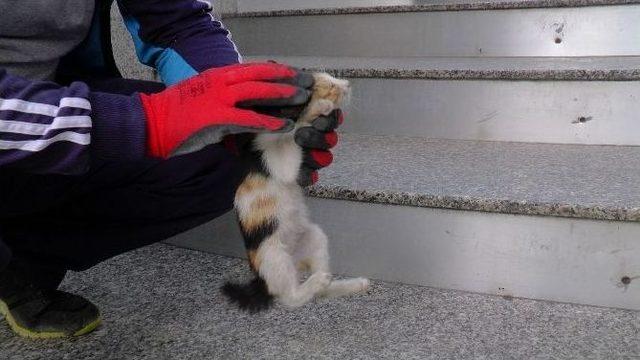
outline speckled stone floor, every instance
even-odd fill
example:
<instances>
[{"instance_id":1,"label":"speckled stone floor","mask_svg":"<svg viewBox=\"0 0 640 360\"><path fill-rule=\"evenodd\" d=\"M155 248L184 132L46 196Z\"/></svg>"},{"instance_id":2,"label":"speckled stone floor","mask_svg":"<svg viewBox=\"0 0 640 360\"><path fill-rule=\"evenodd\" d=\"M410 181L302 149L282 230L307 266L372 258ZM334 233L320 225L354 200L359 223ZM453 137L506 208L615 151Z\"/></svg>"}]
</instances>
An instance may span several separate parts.
<instances>
[{"instance_id":1,"label":"speckled stone floor","mask_svg":"<svg viewBox=\"0 0 640 360\"><path fill-rule=\"evenodd\" d=\"M327 71L335 76L351 78L418 79L453 80L504 80L533 81L537 80L572 81L627 81L640 80L640 56L588 57L438 57L338 57L316 56L247 56L247 61L257 61L269 59L288 64L305 69Z\"/></svg>"},{"instance_id":2,"label":"speckled stone floor","mask_svg":"<svg viewBox=\"0 0 640 360\"><path fill-rule=\"evenodd\" d=\"M217 289L226 277L238 278L246 274L247 268L243 261L164 245L155 245L113 259L83 273L69 274L62 287L90 298L103 310L104 324L94 333L76 340L35 341L12 337L5 324L0 324L0 359L240 359L550 359L636 359L640 357L640 312L590 307L487 296L413 286L375 282L370 294L348 298L318 301L297 310L276 309L254 316L238 311L224 302Z\"/></svg>"}]
</instances>

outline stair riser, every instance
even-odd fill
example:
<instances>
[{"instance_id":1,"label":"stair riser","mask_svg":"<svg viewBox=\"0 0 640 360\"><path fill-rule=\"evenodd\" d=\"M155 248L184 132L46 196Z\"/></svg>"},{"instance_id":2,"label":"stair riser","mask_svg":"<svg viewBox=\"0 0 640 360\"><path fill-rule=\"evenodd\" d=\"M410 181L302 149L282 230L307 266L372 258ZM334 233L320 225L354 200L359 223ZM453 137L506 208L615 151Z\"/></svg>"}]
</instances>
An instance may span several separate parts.
<instances>
[{"instance_id":1,"label":"stair riser","mask_svg":"<svg viewBox=\"0 0 640 360\"><path fill-rule=\"evenodd\" d=\"M317 56L359 56L368 57L416 56L589 56L640 55L640 5L625 6L484 11L457 11L409 13L241 18L227 18L224 23L232 32L237 43L244 55Z\"/></svg>"},{"instance_id":2,"label":"stair riser","mask_svg":"<svg viewBox=\"0 0 640 360\"><path fill-rule=\"evenodd\" d=\"M384 135L388 134L453 139L587 144L640 145L640 121L636 118L640 110L640 82L619 82L511 81L455 81L368 79L351 79L353 94L350 105L345 108L348 115L343 131L352 133Z\"/></svg>"},{"instance_id":3,"label":"stair riser","mask_svg":"<svg viewBox=\"0 0 640 360\"><path fill-rule=\"evenodd\" d=\"M640 247L638 243L640 224L545 217L521 216L381 205L320 199L312 199L310 203L314 217L324 228L331 239L332 266L336 273L367 276L377 279L490 294L615 307L640 310ZM230 215L172 240L174 244L226 255L242 256L244 249L232 215ZM630 284L624 285L621 279L626 276L632 279Z\"/></svg>"}]
</instances>

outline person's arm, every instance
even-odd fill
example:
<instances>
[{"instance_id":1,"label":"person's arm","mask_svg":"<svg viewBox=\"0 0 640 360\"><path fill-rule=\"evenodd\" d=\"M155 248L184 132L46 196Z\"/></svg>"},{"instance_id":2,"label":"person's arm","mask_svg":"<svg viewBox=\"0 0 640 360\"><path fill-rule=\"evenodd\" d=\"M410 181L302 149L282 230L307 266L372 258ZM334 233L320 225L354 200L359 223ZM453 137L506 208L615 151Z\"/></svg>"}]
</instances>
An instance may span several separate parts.
<instances>
[{"instance_id":1,"label":"person's arm","mask_svg":"<svg viewBox=\"0 0 640 360\"><path fill-rule=\"evenodd\" d=\"M211 68L242 62L242 58L228 31L212 14L213 8L209 1L201 0L118 0L118 4L128 29L133 38L139 60L143 63L156 68L164 84L171 85ZM330 150L338 141L335 129L343 119L340 111L331 114L329 122L325 119L315 123L313 131L306 129L299 129L295 140L304 148L305 160L301 171L299 183L304 186L315 183L318 177L317 170L327 166L332 162L333 157Z\"/></svg>"},{"instance_id":2,"label":"person's arm","mask_svg":"<svg viewBox=\"0 0 640 360\"><path fill-rule=\"evenodd\" d=\"M311 75L283 65L266 63L228 66L209 70L162 91L150 94L138 93L129 96L90 91L86 83L76 82L64 87L49 82L31 81L11 75L0 69L0 169L11 168L34 173L81 174L88 169L92 157L119 161L134 160L148 156L166 158L189 137L206 128L221 136L249 132L287 131L293 128L293 120L261 114L243 107L248 104L271 106L300 106L308 101L313 80Z\"/></svg>"},{"instance_id":3,"label":"person's arm","mask_svg":"<svg viewBox=\"0 0 640 360\"><path fill-rule=\"evenodd\" d=\"M93 92L83 82L75 82L64 88L52 82L32 81L8 74L5 70L0 69L0 169L15 169L26 172L74 175L83 173L88 169L92 156L110 160L131 160L141 158L145 155L145 116L139 97L126 96Z\"/></svg>"},{"instance_id":4,"label":"person's arm","mask_svg":"<svg viewBox=\"0 0 640 360\"><path fill-rule=\"evenodd\" d=\"M209 1L197 0L118 0L118 5L128 29L133 39L139 60L146 65L156 68L163 82L167 85L171 85L209 69L242 62L241 57L227 30L212 14L213 8Z\"/></svg>"}]
</instances>

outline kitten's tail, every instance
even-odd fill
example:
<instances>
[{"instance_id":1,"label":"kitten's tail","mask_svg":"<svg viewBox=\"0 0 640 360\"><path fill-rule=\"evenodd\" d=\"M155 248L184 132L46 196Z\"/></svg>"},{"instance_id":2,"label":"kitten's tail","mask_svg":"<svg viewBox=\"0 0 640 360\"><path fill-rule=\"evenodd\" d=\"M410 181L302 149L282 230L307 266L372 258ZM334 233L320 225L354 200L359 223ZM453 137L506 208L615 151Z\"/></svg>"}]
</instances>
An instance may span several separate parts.
<instances>
[{"instance_id":1,"label":"kitten's tail","mask_svg":"<svg viewBox=\"0 0 640 360\"><path fill-rule=\"evenodd\" d=\"M236 284L229 282L225 283L222 288L223 293L231 303L235 304L244 310L254 313L266 310L272 306L274 297L269 292L265 280L258 276L256 276L253 280L246 284Z\"/></svg>"}]
</instances>

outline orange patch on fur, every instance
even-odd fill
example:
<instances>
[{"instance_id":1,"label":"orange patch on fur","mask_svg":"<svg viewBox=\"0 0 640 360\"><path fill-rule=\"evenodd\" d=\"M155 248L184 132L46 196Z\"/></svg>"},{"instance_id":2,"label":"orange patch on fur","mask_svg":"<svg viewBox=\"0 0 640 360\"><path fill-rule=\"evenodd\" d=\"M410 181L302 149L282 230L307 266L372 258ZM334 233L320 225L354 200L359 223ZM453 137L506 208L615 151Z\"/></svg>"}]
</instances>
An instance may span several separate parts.
<instances>
[{"instance_id":1,"label":"orange patch on fur","mask_svg":"<svg viewBox=\"0 0 640 360\"><path fill-rule=\"evenodd\" d=\"M309 271L311 266L308 259L303 259L298 262L297 267L298 271L305 272L305 271Z\"/></svg>"},{"instance_id":2,"label":"orange patch on fur","mask_svg":"<svg viewBox=\"0 0 640 360\"><path fill-rule=\"evenodd\" d=\"M247 175L236 191L236 196L245 196L253 192L266 188L268 179L264 175L257 173L251 173Z\"/></svg>"},{"instance_id":3,"label":"orange patch on fur","mask_svg":"<svg viewBox=\"0 0 640 360\"><path fill-rule=\"evenodd\" d=\"M251 204L247 216L240 216L240 222L246 232L251 232L257 230L259 227L264 225L276 218L277 200L273 197L266 195L257 197Z\"/></svg>"},{"instance_id":4,"label":"orange patch on fur","mask_svg":"<svg viewBox=\"0 0 640 360\"><path fill-rule=\"evenodd\" d=\"M325 74L315 74L315 83L313 89L312 101L322 99L328 100L332 102L338 107L346 94L344 93L343 89L339 87L336 83L332 82Z\"/></svg>"},{"instance_id":5,"label":"orange patch on fur","mask_svg":"<svg viewBox=\"0 0 640 360\"><path fill-rule=\"evenodd\" d=\"M257 250L248 250L247 254L249 259L250 266L253 271L256 272L259 270L261 264L261 260L258 256L258 254Z\"/></svg>"}]
</instances>

